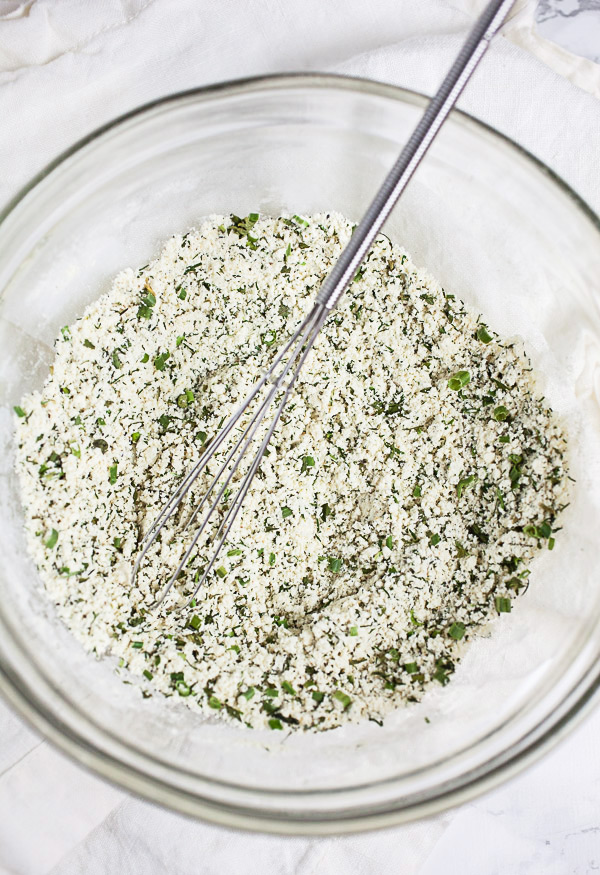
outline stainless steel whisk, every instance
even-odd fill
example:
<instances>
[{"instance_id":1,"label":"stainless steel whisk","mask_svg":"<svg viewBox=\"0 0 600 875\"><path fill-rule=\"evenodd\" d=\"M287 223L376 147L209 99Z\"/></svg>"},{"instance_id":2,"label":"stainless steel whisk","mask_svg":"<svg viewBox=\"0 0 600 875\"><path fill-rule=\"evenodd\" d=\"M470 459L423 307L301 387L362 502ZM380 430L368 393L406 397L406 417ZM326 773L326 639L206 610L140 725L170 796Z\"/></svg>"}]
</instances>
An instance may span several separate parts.
<instances>
[{"instance_id":1,"label":"stainless steel whisk","mask_svg":"<svg viewBox=\"0 0 600 875\"><path fill-rule=\"evenodd\" d=\"M161 604L185 566L227 490L271 405L277 401L273 418L231 504L224 515L214 536L217 545L196 584L194 591L185 606L189 605L208 576L239 512L300 371L327 317L348 287L397 201L428 149L512 6L515 0L491 0L477 20L452 66L391 170L388 174L340 257L324 282L308 315L265 373L172 494L142 540L140 553L134 565L132 583L150 548L210 461L265 387L270 387L213 477L207 490L186 524L186 530L205 508L199 526L179 565L168 580L154 606Z\"/></svg>"}]
</instances>

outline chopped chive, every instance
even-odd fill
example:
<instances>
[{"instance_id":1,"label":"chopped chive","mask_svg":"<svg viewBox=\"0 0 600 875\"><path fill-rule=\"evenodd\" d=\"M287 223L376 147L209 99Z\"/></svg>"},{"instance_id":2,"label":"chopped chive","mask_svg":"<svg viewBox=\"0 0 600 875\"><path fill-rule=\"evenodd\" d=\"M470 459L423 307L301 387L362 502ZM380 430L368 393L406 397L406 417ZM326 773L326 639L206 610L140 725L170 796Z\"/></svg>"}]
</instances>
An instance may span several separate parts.
<instances>
[{"instance_id":1,"label":"chopped chive","mask_svg":"<svg viewBox=\"0 0 600 875\"><path fill-rule=\"evenodd\" d=\"M495 407L493 412L493 416L496 421L501 422L505 421L508 417L509 413L506 407L502 405Z\"/></svg>"},{"instance_id":2,"label":"chopped chive","mask_svg":"<svg viewBox=\"0 0 600 875\"><path fill-rule=\"evenodd\" d=\"M553 550L555 545L555 539L552 537L551 536L548 540L548 548L549 550Z\"/></svg>"},{"instance_id":3,"label":"chopped chive","mask_svg":"<svg viewBox=\"0 0 600 875\"><path fill-rule=\"evenodd\" d=\"M147 353L145 353L141 360L142 363L147 363L149 360L149 354Z\"/></svg>"},{"instance_id":4,"label":"chopped chive","mask_svg":"<svg viewBox=\"0 0 600 875\"><path fill-rule=\"evenodd\" d=\"M210 695L208 699L208 706L216 710L220 710L223 706L221 701L214 695Z\"/></svg>"},{"instance_id":5,"label":"chopped chive","mask_svg":"<svg viewBox=\"0 0 600 875\"><path fill-rule=\"evenodd\" d=\"M281 720L280 720L276 718L269 718L268 723L269 727L273 730L282 730L283 726Z\"/></svg>"},{"instance_id":6,"label":"chopped chive","mask_svg":"<svg viewBox=\"0 0 600 875\"><path fill-rule=\"evenodd\" d=\"M460 500L464 491L472 487L478 479L478 477L475 473L467 477L460 480L456 488L457 496Z\"/></svg>"},{"instance_id":7,"label":"chopped chive","mask_svg":"<svg viewBox=\"0 0 600 875\"><path fill-rule=\"evenodd\" d=\"M23 409L19 406L17 405L13 408L18 417L23 418L27 415Z\"/></svg>"},{"instance_id":8,"label":"chopped chive","mask_svg":"<svg viewBox=\"0 0 600 875\"><path fill-rule=\"evenodd\" d=\"M511 612L512 606L510 598L496 596L495 599L495 606L498 613L506 613Z\"/></svg>"},{"instance_id":9,"label":"chopped chive","mask_svg":"<svg viewBox=\"0 0 600 875\"><path fill-rule=\"evenodd\" d=\"M314 699L317 703L321 703L325 697L325 694L322 692L317 690L313 690L311 696L312 694L313 701Z\"/></svg>"},{"instance_id":10,"label":"chopped chive","mask_svg":"<svg viewBox=\"0 0 600 875\"><path fill-rule=\"evenodd\" d=\"M220 578L224 578L227 574L227 570L225 567L221 566L216 569L216 573Z\"/></svg>"},{"instance_id":11,"label":"chopped chive","mask_svg":"<svg viewBox=\"0 0 600 875\"><path fill-rule=\"evenodd\" d=\"M441 537L439 534L435 533L430 536L429 543L432 546L436 546L441 541Z\"/></svg>"},{"instance_id":12,"label":"chopped chive","mask_svg":"<svg viewBox=\"0 0 600 875\"><path fill-rule=\"evenodd\" d=\"M153 678L153 674L147 669L143 671L143 675L149 680L152 680Z\"/></svg>"},{"instance_id":13,"label":"chopped chive","mask_svg":"<svg viewBox=\"0 0 600 875\"><path fill-rule=\"evenodd\" d=\"M201 620L199 616L197 615L193 615L189 622L189 626L195 630L199 629L201 625Z\"/></svg>"},{"instance_id":14,"label":"chopped chive","mask_svg":"<svg viewBox=\"0 0 600 875\"><path fill-rule=\"evenodd\" d=\"M264 695L271 698L276 698L280 695L277 689L273 687L269 687L264 691Z\"/></svg>"},{"instance_id":15,"label":"chopped chive","mask_svg":"<svg viewBox=\"0 0 600 875\"><path fill-rule=\"evenodd\" d=\"M340 702L343 706L344 710L348 709L352 703L352 699L347 694L340 690L336 690L333 694L333 698Z\"/></svg>"},{"instance_id":16,"label":"chopped chive","mask_svg":"<svg viewBox=\"0 0 600 875\"><path fill-rule=\"evenodd\" d=\"M447 384L450 389L456 391L460 390L470 382L471 378L470 373L465 370L460 370L450 377Z\"/></svg>"},{"instance_id":17,"label":"chopped chive","mask_svg":"<svg viewBox=\"0 0 600 875\"><path fill-rule=\"evenodd\" d=\"M295 690L291 684L286 680L284 680L281 685L283 690L291 695L295 696L297 695Z\"/></svg>"},{"instance_id":18,"label":"chopped chive","mask_svg":"<svg viewBox=\"0 0 600 875\"><path fill-rule=\"evenodd\" d=\"M414 674L418 672L418 667L416 662L410 662L412 663L407 663L403 666L405 671L410 674Z\"/></svg>"},{"instance_id":19,"label":"chopped chive","mask_svg":"<svg viewBox=\"0 0 600 875\"><path fill-rule=\"evenodd\" d=\"M343 565L343 559L339 558L329 557L327 558L328 564L328 569L333 573L339 573Z\"/></svg>"},{"instance_id":20,"label":"chopped chive","mask_svg":"<svg viewBox=\"0 0 600 875\"><path fill-rule=\"evenodd\" d=\"M413 497L421 497L422 492L421 491L421 486L417 485L413 488Z\"/></svg>"},{"instance_id":21,"label":"chopped chive","mask_svg":"<svg viewBox=\"0 0 600 875\"><path fill-rule=\"evenodd\" d=\"M132 443L137 443L139 440L141 435L140 432L136 432L132 433L131 438Z\"/></svg>"},{"instance_id":22,"label":"chopped chive","mask_svg":"<svg viewBox=\"0 0 600 875\"><path fill-rule=\"evenodd\" d=\"M508 443L510 439L508 435L503 435L498 438L499 442L504 443Z\"/></svg>"},{"instance_id":23,"label":"chopped chive","mask_svg":"<svg viewBox=\"0 0 600 875\"><path fill-rule=\"evenodd\" d=\"M486 345L491 342L492 338L488 331L486 326L482 323L477 330L477 338Z\"/></svg>"},{"instance_id":24,"label":"chopped chive","mask_svg":"<svg viewBox=\"0 0 600 875\"><path fill-rule=\"evenodd\" d=\"M272 346L276 342L277 338L277 332L271 329L261 335L261 342L268 347Z\"/></svg>"},{"instance_id":25,"label":"chopped chive","mask_svg":"<svg viewBox=\"0 0 600 875\"><path fill-rule=\"evenodd\" d=\"M113 486L116 482L118 475L118 464L116 461L109 469L109 481Z\"/></svg>"},{"instance_id":26,"label":"chopped chive","mask_svg":"<svg viewBox=\"0 0 600 875\"><path fill-rule=\"evenodd\" d=\"M143 642L141 641L134 641L136 642L132 642L132 648L137 649L142 649L143 645Z\"/></svg>"},{"instance_id":27,"label":"chopped chive","mask_svg":"<svg viewBox=\"0 0 600 875\"><path fill-rule=\"evenodd\" d=\"M118 354L118 350L114 350L112 354L112 358L111 356L113 366L117 369L121 369L122 368L122 364Z\"/></svg>"},{"instance_id":28,"label":"chopped chive","mask_svg":"<svg viewBox=\"0 0 600 875\"><path fill-rule=\"evenodd\" d=\"M358 627L356 626L352 626L349 630L349 635L354 637L359 635L358 634Z\"/></svg>"},{"instance_id":29,"label":"chopped chive","mask_svg":"<svg viewBox=\"0 0 600 875\"><path fill-rule=\"evenodd\" d=\"M255 688L251 686L244 691L243 691L242 695L247 699L245 700L250 700L255 694Z\"/></svg>"},{"instance_id":30,"label":"chopped chive","mask_svg":"<svg viewBox=\"0 0 600 875\"><path fill-rule=\"evenodd\" d=\"M269 565L272 566L275 564L276 559L275 554L271 552L269 555Z\"/></svg>"},{"instance_id":31,"label":"chopped chive","mask_svg":"<svg viewBox=\"0 0 600 875\"><path fill-rule=\"evenodd\" d=\"M228 550L226 555L229 557L240 555L242 554L242 550L239 548L235 548Z\"/></svg>"}]
</instances>

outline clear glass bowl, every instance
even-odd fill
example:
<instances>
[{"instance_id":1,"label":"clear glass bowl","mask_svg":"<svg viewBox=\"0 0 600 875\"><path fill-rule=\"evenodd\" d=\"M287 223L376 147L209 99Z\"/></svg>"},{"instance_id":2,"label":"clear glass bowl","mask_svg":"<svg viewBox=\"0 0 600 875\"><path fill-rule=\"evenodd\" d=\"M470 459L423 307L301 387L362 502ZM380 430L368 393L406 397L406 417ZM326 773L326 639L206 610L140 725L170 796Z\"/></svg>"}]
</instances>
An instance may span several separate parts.
<instances>
[{"instance_id":1,"label":"clear glass bowl","mask_svg":"<svg viewBox=\"0 0 600 875\"><path fill-rule=\"evenodd\" d=\"M596 215L545 167L509 140L464 114L454 112L385 229L453 293L479 308L496 331L524 337L551 403L567 419L572 435L573 497L553 554L545 553L535 567L531 586L512 612L472 645L448 688L431 691L424 703L391 714L382 728L372 722L317 735L251 732L207 721L174 701L142 700L138 688L122 684L110 662L89 659L54 615L25 550L13 464L11 406L47 375L54 336L104 290L121 267L145 265L169 236L214 213L339 211L357 220L422 112L423 96L365 81L323 76L285 76L233 83L174 96L138 110L93 134L45 170L3 213L0 228L0 435L2 440L0 514L0 687L11 703L42 732L79 761L130 790L187 813L225 824L282 832L342 832L392 824L434 812L469 797L514 772L560 734L597 689L600 672L600 589L594 563L600 528L599 497L600 228Z\"/></svg>"}]
</instances>

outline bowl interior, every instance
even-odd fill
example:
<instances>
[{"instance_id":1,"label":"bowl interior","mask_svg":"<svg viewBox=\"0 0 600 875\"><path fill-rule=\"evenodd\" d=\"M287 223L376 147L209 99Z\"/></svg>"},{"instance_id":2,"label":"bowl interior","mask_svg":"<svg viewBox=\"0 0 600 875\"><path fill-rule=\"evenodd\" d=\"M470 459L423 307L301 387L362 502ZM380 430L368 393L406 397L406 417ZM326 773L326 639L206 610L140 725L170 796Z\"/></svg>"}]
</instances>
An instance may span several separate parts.
<instances>
[{"instance_id":1,"label":"bowl interior","mask_svg":"<svg viewBox=\"0 0 600 875\"><path fill-rule=\"evenodd\" d=\"M13 459L11 408L25 392L40 386L48 371L55 334L104 291L120 268L145 265L172 233L184 231L209 214L338 211L357 221L417 120L424 102L417 95L349 80L298 77L242 84L170 99L118 123L68 156L30 189L0 225L0 437L2 441L0 513L0 656L7 686L26 699L45 727L55 726L72 752L130 786L191 811L233 822L291 829L322 823L335 827L388 813L404 818L421 803L466 785L550 732L565 708L595 682L599 645L600 592L593 560L600 516L600 410L598 404L600 349L600 234L591 214L531 158L483 126L455 112L384 229L453 294L479 309L496 332L524 340L543 391L571 433L572 499L554 550L535 561L528 593L468 650L449 687L431 692L423 703L392 714L381 727L372 722L316 735L240 731L201 717L174 701L142 700L137 684L123 685L111 662L89 659L55 617L25 550Z\"/></svg>"}]
</instances>

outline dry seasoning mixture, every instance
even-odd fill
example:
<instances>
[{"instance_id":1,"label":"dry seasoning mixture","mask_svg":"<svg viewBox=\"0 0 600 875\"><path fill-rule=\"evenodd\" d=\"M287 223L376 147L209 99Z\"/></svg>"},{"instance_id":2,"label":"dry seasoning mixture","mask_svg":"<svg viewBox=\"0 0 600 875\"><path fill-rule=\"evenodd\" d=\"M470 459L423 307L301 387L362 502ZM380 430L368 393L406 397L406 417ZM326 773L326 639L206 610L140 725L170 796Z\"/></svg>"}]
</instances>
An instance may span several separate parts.
<instances>
[{"instance_id":1,"label":"dry seasoning mixture","mask_svg":"<svg viewBox=\"0 0 600 875\"><path fill-rule=\"evenodd\" d=\"M46 384L16 407L19 469L30 549L59 615L89 651L116 656L126 677L139 676L144 697L158 693L179 697L192 707L255 727L325 729L367 717L377 721L402 704L419 700L429 685L448 683L467 640L494 617L508 614L529 581L529 562L539 549L553 549L556 517L566 502L565 436L549 408L532 388L529 361L516 344L501 338L382 235L317 342L215 570L185 614L171 610L193 586L206 562L207 546L191 559L171 600L155 613L147 610L189 543L178 529L207 484L199 481L191 499L153 548L133 588L129 578L140 540L168 495L299 322L352 231L351 222L334 213L302 217L215 217L186 235L172 238L156 261L136 272L129 270L56 341L56 357Z\"/></svg>"}]
</instances>

